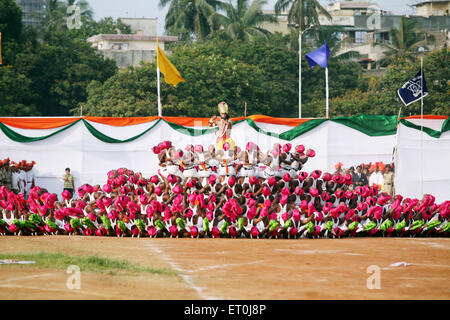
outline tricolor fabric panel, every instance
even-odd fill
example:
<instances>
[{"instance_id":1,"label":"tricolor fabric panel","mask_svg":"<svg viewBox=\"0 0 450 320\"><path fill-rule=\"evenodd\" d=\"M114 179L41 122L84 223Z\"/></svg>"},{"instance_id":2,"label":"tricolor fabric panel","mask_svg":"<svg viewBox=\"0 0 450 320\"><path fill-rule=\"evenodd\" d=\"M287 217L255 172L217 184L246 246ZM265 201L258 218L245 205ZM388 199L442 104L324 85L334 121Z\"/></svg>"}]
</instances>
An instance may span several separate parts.
<instances>
[{"instance_id":1,"label":"tricolor fabric panel","mask_svg":"<svg viewBox=\"0 0 450 320\"><path fill-rule=\"evenodd\" d=\"M417 197L421 189L421 164L424 168L423 179L431 181L424 183L424 192L434 194L439 202L450 198L450 173L446 168L450 160L450 124L447 116L424 116L423 123L419 116L403 118L398 122L396 116L363 115L352 117L340 117L329 119L305 119L275 118L262 115L254 115L246 118L233 118L232 137L238 146L243 147L249 141L256 142L264 153L276 143L304 144L306 148L313 148L318 155L308 161L304 169L309 172L316 169L333 172L335 163L341 162L347 167L358 164L381 161L387 163L392 162L394 146L398 142L398 151L396 164L396 191L407 197ZM8 157L15 161L25 160L36 161L35 171L38 184L60 195L63 183L61 178L66 167L71 167L77 187L85 183L102 185L109 170L125 166L148 177L156 173L159 168L157 158L150 149L160 141L169 140L178 148L183 149L188 144L201 144L205 146L215 143L214 129L207 128L208 118L164 117L138 117L134 118L92 117L12 118L0 118L0 159ZM424 153L423 163L417 162L422 149ZM419 126L423 124L423 135Z\"/></svg>"}]
</instances>

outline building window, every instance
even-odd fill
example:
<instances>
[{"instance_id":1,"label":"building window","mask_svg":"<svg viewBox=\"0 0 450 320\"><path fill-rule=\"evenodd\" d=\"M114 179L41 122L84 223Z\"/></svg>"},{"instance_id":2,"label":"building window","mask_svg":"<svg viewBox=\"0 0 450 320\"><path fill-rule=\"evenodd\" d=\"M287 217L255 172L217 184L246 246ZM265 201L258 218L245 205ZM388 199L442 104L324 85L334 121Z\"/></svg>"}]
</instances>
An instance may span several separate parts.
<instances>
[{"instance_id":1,"label":"building window","mask_svg":"<svg viewBox=\"0 0 450 320\"><path fill-rule=\"evenodd\" d=\"M355 43L362 43L366 42L366 38L367 32L365 31L356 31L355 34Z\"/></svg>"},{"instance_id":2,"label":"building window","mask_svg":"<svg viewBox=\"0 0 450 320\"><path fill-rule=\"evenodd\" d=\"M110 45L110 49L113 50L128 50L128 43L113 43Z\"/></svg>"}]
</instances>

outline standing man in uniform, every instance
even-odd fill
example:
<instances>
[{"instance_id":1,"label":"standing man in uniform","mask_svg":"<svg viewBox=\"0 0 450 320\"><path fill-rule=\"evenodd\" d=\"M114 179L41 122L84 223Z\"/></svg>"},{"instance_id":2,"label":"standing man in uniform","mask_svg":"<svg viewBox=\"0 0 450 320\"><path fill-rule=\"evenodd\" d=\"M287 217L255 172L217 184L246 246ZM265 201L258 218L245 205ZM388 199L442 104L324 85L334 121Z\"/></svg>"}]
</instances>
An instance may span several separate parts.
<instances>
[{"instance_id":1,"label":"standing man in uniform","mask_svg":"<svg viewBox=\"0 0 450 320\"><path fill-rule=\"evenodd\" d=\"M387 165L385 168L386 171L385 172L383 175L383 191L387 193L391 196L394 196L394 176L395 176L392 170L390 165Z\"/></svg>"},{"instance_id":2,"label":"standing man in uniform","mask_svg":"<svg viewBox=\"0 0 450 320\"><path fill-rule=\"evenodd\" d=\"M6 183L6 178L4 166L6 159L2 161L0 161L0 186L4 186Z\"/></svg>"},{"instance_id":3,"label":"standing man in uniform","mask_svg":"<svg viewBox=\"0 0 450 320\"><path fill-rule=\"evenodd\" d=\"M27 178L25 170L25 164L22 160L22 162L18 164L19 174L19 194L24 194L24 198L25 197L26 185Z\"/></svg>"},{"instance_id":4,"label":"standing man in uniform","mask_svg":"<svg viewBox=\"0 0 450 320\"><path fill-rule=\"evenodd\" d=\"M13 163L10 168L12 172L12 190L16 195L19 194L19 171L15 163Z\"/></svg>"},{"instance_id":5,"label":"standing man in uniform","mask_svg":"<svg viewBox=\"0 0 450 320\"><path fill-rule=\"evenodd\" d=\"M10 191L12 191L12 171L10 167L10 163L8 158L5 164L4 163L4 168L5 184L6 188Z\"/></svg>"},{"instance_id":6,"label":"standing man in uniform","mask_svg":"<svg viewBox=\"0 0 450 320\"><path fill-rule=\"evenodd\" d=\"M34 163L35 165L34 160L33 162L28 164L27 162L25 171L26 175L26 192L25 197L27 200L29 195L31 188L33 188L35 185L35 175L33 169Z\"/></svg>"},{"instance_id":7,"label":"standing man in uniform","mask_svg":"<svg viewBox=\"0 0 450 320\"><path fill-rule=\"evenodd\" d=\"M71 196L72 199L75 188L74 183L74 179L70 172L70 168L66 168L65 170L65 174L63 178L64 182L64 190L66 190L70 192Z\"/></svg>"}]
</instances>

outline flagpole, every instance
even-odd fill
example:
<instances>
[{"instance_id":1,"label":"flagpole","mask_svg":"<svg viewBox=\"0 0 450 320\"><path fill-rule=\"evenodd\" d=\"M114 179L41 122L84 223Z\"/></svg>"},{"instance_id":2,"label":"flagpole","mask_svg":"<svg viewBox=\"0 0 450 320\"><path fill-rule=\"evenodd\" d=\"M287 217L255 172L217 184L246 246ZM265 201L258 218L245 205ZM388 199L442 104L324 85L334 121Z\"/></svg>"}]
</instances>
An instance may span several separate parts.
<instances>
[{"instance_id":1,"label":"flagpole","mask_svg":"<svg viewBox=\"0 0 450 320\"><path fill-rule=\"evenodd\" d=\"M421 56L421 192L422 198L424 193L423 192L423 57L421 54L420 58ZM423 52L423 48L421 46L422 50Z\"/></svg>"},{"instance_id":2,"label":"flagpole","mask_svg":"<svg viewBox=\"0 0 450 320\"><path fill-rule=\"evenodd\" d=\"M161 117L162 117L162 109L160 95L160 78L159 59L158 55L159 56L158 52L159 46L159 40L157 35L157 85L158 103L158 116Z\"/></svg>"},{"instance_id":3,"label":"flagpole","mask_svg":"<svg viewBox=\"0 0 450 320\"><path fill-rule=\"evenodd\" d=\"M328 78L328 69L326 66L325 70L326 86L326 118L330 117L329 116L329 95Z\"/></svg>"},{"instance_id":4,"label":"flagpole","mask_svg":"<svg viewBox=\"0 0 450 320\"><path fill-rule=\"evenodd\" d=\"M302 118L301 107L301 97L302 93L301 76L302 68L301 68L302 42L302 31L303 30L299 29L299 118Z\"/></svg>"}]
</instances>

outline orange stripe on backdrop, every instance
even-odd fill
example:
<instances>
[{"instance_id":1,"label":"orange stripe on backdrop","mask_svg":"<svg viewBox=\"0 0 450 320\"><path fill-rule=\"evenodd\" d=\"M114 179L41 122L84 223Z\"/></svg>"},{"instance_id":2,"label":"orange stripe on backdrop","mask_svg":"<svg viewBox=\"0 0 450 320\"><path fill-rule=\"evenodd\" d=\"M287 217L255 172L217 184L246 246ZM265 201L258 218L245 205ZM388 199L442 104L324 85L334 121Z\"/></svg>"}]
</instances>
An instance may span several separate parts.
<instances>
[{"instance_id":1,"label":"orange stripe on backdrop","mask_svg":"<svg viewBox=\"0 0 450 320\"><path fill-rule=\"evenodd\" d=\"M159 117L157 116L145 117L92 117L88 116L83 118L86 120L112 126L123 126L136 125L153 121L159 119Z\"/></svg>"},{"instance_id":2,"label":"orange stripe on backdrop","mask_svg":"<svg viewBox=\"0 0 450 320\"><path fill-rule=\"evenodd\" d=\"M249 116L249 118L256 122L260 122L273 124L290 126L295 127L308 121L312 119L304 118L300 119L296 118L276 118L268 116L262 115L251 115L253 116Z\"/></svg>"},{"instance_id":3,"label":"orange stripe on backdrop","mask_svg":"<svg viewBox=\"0 0 450 320\"><path fill-rule=\"evenodd\" d=\"M434 115L423 115L423 119L435 119L444 120L448 118L448 116ZM421 116L419 115L415 115L413 116L403 117L399 119L421 119Z\"/></svg>"},{"instance_id":4,"label":"orange stripe on backdrop","mask_svg":"<svg viewBox=\"0 0 450 320\"><path fill-rule=\"evenodd\" d=\"M66 126L82 118L79 117L63 118L54 117L56 118L24 118L0 117L0 122L6 125L18 128L25 129L49 129L61 127Z\"/></svg>"}]
</instances>

